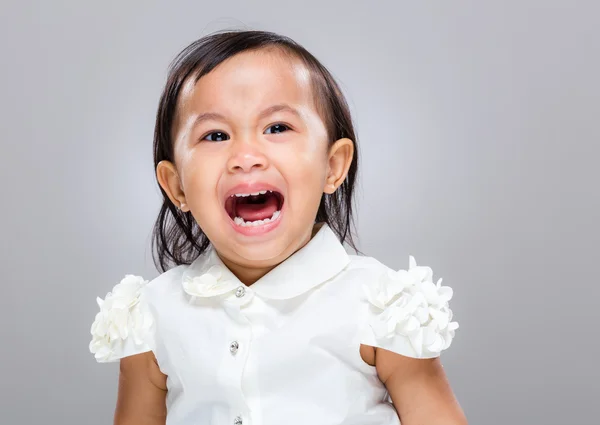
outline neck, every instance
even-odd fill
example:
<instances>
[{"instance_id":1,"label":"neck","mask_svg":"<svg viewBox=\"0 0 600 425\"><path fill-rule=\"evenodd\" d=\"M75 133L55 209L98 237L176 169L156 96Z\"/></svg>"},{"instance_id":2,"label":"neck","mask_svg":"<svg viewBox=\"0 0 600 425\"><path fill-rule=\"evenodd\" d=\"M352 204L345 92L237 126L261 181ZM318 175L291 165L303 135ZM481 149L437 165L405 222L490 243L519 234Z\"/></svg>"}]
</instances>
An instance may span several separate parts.
<instances>
[{"instance_id":1,"label":"neck","mask_svg":"<svg viewBox=\"0 0 600 425\"><path fill-rule=\"evenodd\" d=\"M240 265L236 263L231 262L223 257L222 259L223 263L227 266L232 273L243 283L248 286L253 284L275 267L278 265L276 264L266 267L251 267Z\"/></svg>"},{"instance_id":2,"label":"neck","mask_svg":"<svg viewBox=\"0 0 600 425\"><path fill-rule=\"evenodd\" d=\"M243 283L248 286L253 284L294 253L306 245L323 225L319 224L313 227L309 235L303 239L293 252L287 255L281 260L267 266L252 266L239 264L228 259L223 256L219 255L224 265Z\"/></svg>"}]
</instances>

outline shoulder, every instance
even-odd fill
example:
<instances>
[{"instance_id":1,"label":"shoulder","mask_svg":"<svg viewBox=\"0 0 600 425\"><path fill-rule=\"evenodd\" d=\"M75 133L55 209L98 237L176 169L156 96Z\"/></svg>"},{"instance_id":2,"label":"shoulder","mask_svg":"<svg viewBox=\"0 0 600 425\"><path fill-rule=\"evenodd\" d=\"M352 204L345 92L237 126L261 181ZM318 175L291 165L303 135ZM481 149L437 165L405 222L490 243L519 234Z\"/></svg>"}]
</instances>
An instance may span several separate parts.
<instances>
[{"instance_id":1,"label":"shoulder","mask_svg":"<svg viewBox=\"0 0 600 425\"><path fill-rule=\"evenodd\" d=\"M345 269L345 273L363 279L375 278L393 270L389 267L373 257L358 255L348 255L349 261Z\"/></svg>"},{"instance_id":2,"label":"shoulder","mask_svg":"<svg viewBox=\"0 0 600 425\"><path fill-rule=\"evenodd\" d=\"M185 272L190 266L188 265L179 265L164 272L148 282L144 289L144 295L148 303L155 304L169 294L176 292L180 292L182 279Z\"/></svg>"},{"instance_id":3,"label":"shoulder","mask_svg":"<svg viewBox=\"0 0 600 425\"><path fill-rule=\"evenodd\" d=\"M348 254L348 263L338 275L336 280L344 287L345 293L353 299L356 299L358 293L358 299L364 303L368 301L365 295L367 288L371 287L375 282L379 282L383 276L393 272L394 270L375 258L369 256Z\"/></svg>"},{"instance_id":4,"label":"shoulder","mask_svg":"<svg viewBox=\"0 0 600 425\"><path fill-rule=\"evenodd\" d=\"M391 277L398 272L392 268L373 257L360 255L348 255L350 261L344 270L343 277L345 281L353 281L362 293L371 292L378 287L382 289L386 288ZM368 298L364 297L364 301L368 301Z\"/></svg>"},{"instance_id":5,"label":"shoulder","mask_svg":"<svg viewBox=\"0 0 600 425\"><path fill-rule=\"evenodd\" d=\"M176 285L181 283L181 275L187 266L183 265L172 268L149 281L138 275L127 274L102 298L98 296L96 300L99 310L95 317L90 330L92 337L88 348L99 363L112 362L132 355L150 351L154 349L154 341L155 319L154 314L156 302L167 293L172 292Z\"/></svg>"}]
</instances>

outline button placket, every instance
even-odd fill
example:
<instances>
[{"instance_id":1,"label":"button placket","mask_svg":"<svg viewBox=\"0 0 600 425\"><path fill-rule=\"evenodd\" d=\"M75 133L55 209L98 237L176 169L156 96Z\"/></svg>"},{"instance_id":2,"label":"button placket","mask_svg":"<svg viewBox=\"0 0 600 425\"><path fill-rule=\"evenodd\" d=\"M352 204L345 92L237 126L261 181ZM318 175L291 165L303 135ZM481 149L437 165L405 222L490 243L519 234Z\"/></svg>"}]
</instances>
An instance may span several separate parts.
<instances>
[{"instance_id":1,"label":"button placket","mask_svg":"<svg viewBox=\"0 0 600 425\"><path fill-rule=\"evenodd\" d=\"M243 312L242 314L242 309L247 306L251 303L255 295L251 289L242 285L240 285L234 290L228 296L225 301L226 308L229 308L231 313L241 318L245 323L245 318Z\"/></svg>"},{"instance_id":2,"label":"button placket","mask_svg":"<svg viewBox=\"0 0 600 425\"><path fill-rule=\"evenodd\" d=\"M251 343L251 329L249 329L250 324L246 322L246 326L238 324L235 328L233 336L234 339L229 343L228 349L230 353L229 366L225 369L229 378L230 387L234 392L232 395L232 399L236 400L232 406L232 412L231 410L233 424L243 424L250 425L251 421L246 421L245 415L248 407L245 403L242 387L242 378L244 374L248 352L248 348Z\"/></svg>"},{"instance_id":3,"label":"button placket","mask_svg":"<svg viewBox=\"0 0 600 425\"><path fill-rule=\"evenodd\" d=\"M245 313L246 308L250 306L255 295L252 289L243 284L240 284L234 288L224 300L224 309L227 314L232 320L227 349L229 352L228 358L229 367L224 368L224 372L227 376L227 380L230 384L230 388L238 394L231 394L232 399L236 400L232 406L230 420L235 424L251 425L252 421L249 415L248 408L245 398L242 382L246 367L246 363L249 353L249 348L252 343L252 325Z\"/></svg>"},{"instance_id":4,"label":"button placket","mask_svg":"<svg viewBox=\"0 0 600 425\"><path fill-rule=\"evenodd\" d=\"M238 341L232 341L229 348L230 352L232 355L236 355L238 351L239 347L239 345Z\"/></svg>"},{"instance_id":5,"label":"button placket","mask_svg":"<svg viewBox=\"0 0 600 425\"><path fill-rule=\"evenodd\" d=\"M236 289L235 294L235 296L238 298L242 298L245 296L246 292L246 290L244 286L240 286Z\"/></svg>"},{"instance_id":6,"label":"button placket","mask_svg":"<svg viewBox=\"0 0 600 425\"><path fill-rule=\"evenodd\" d=\"M239 396L240 398L235 403L231 412L231 420L233 424L242 425L250 425L252 421L246 416L248 407L245 403L245 399L243 391L242 382L246 365L246 361L249 354L248 350L251 345L252 337L252 325L244 313L245 306L248 306L254 297L253 291L242 284L232 291L225 301L225 309L230 318L233 320L230 336L230 341L228 346L230 367L226 368L229 379L233 380L231 388L240 393L231 396L235 399Z\"/></svg>"}]
</instances>

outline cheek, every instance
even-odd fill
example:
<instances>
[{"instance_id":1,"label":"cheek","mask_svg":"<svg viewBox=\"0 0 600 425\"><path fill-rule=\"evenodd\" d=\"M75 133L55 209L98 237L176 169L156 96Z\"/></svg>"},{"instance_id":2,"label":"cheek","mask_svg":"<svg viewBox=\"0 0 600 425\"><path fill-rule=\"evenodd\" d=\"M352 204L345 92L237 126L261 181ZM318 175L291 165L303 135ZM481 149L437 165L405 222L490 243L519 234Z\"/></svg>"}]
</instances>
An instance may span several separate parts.
<instances>
[{"instance_id":1,"label":"cheek","mask_svg":"<svg viewBox=\"0 0 600 425\"><path fill-rule=\"evenodd\" d=\"M208 160L209 156L197 153L189 153L181 160L181 169L180 173L182 178L183 186L184 191L189 204L193 205L213 193L215 193L216 182L218 181L220 167L217 161L212 158Z\"/></svg>"},{"instance_id":2,"label":"cheek","mask_svg":"<svg viewBox=\"0 0 600 425\"><path fill-rule=\"evenodd\" d=\"M316 196L320 196L324 185L327 172L327 159L326 152L322 145L315 143L311 143L305 149L297 150L295 152L286 154L287 158L287 164L284 168L288 183L294 186L293 189L306 193L310 191L314 191Z\"/></svg>"}]
</instances>

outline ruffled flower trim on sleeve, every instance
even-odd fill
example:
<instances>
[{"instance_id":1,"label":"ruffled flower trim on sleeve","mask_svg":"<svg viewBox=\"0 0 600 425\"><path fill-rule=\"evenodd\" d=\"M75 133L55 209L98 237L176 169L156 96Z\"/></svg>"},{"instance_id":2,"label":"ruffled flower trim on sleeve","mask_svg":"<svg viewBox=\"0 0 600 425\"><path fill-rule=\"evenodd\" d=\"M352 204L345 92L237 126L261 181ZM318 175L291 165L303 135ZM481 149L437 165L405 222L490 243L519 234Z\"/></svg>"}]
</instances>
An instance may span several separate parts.
<instances>
[{"instance_id":1,"label":"ruffled flower trim on sleeve","mask_svg":"<svg viewBox=\"0 0 600 425\"><path fill-rule=\"evenodd\" d=\"M458 323L451 320L453 315L448 303L453 295L453 289L447 286L441 286L442 278L434 284L432 280L433 273L430 267L417 266L415 259L410 255L409 270L389 271L382 275L380 279L364 286L367 298L375 313L370 325L376 339L381 340L392 339L398 335L407 337L418 358L435 356L449 347L455 334L455 330L459 327Z\"/></svg>"},{"instance_id":2,"label":"ruffled flower trim on sleeve","mask_svg":"<svg viewBox=\"0 0 600 425\"><path fill-rule=\"evenodd\" d=\"M141 301L142 289L148 282L139 276L127 275L106 296L104 300L97 298L97 302L100 309L91 327L92 340L88 347L98 362L110 362L129 355L151 350L148 340L154 323L150 310Z\"/></svg>"}]
</instances>

